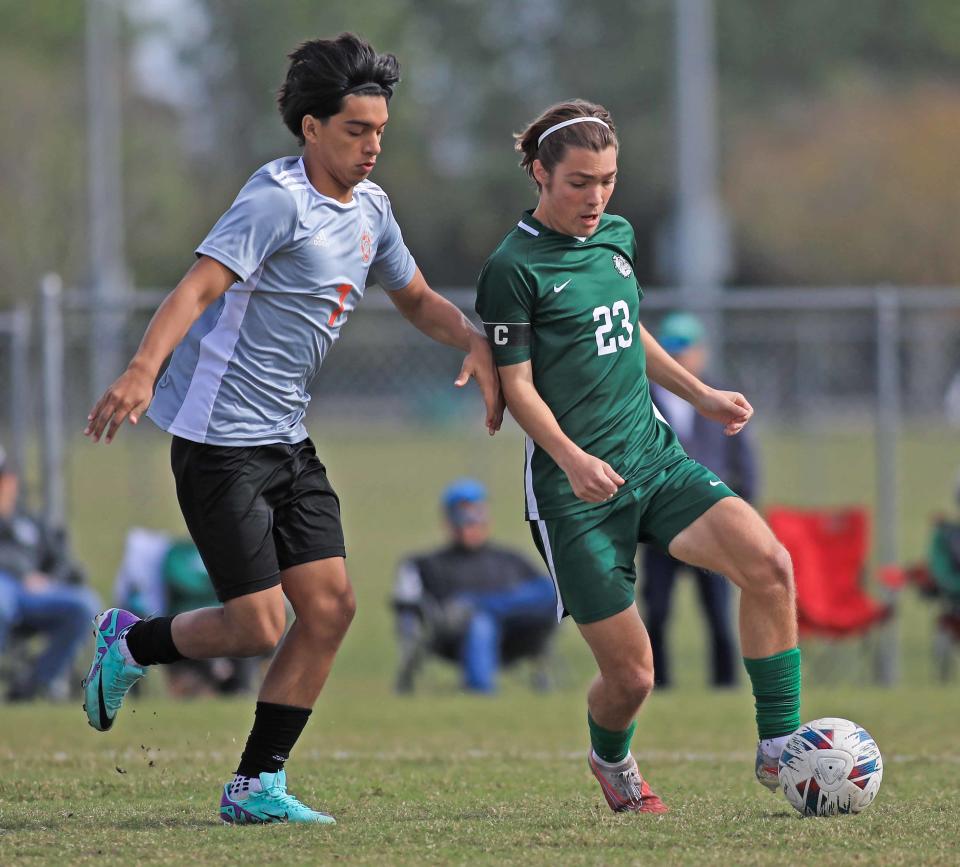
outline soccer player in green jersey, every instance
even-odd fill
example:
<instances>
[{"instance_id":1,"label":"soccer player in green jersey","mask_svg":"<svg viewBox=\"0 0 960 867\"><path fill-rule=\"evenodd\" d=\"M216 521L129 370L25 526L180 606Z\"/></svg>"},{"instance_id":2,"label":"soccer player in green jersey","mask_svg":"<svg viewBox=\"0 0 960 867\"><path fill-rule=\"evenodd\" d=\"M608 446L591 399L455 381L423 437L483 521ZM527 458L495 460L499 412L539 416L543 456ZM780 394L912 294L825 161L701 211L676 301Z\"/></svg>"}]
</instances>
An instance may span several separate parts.
<instances>
[{"instance_id":1,"label":"soccer player in green jersey","mask_svg":"<svg viewBox=\"0 0 960 867\"><path fill-rule=\"evenodd\" d=\"M683 398L732 436L740 432L754 412L742 394L709 388L670 357L639 322L642 295L633 272L637 246L633 229L624 219L604 212L616 184L618 143L612 118L602 106L578 100L551 107L516 137L522 166L538 186L539 201L505 237L480 273L476 306L492 346L508 407L527 435L525 471L526 517L558 592L558 616L570 613L598 663L599 673L588 692L589 764L612 810L657 813L668 809L641 776L629 749L637 714L654 683L651 644L635 603L635 552L638 541L658 545L679 560L726 575L741 588L740 638L755 697L759 740L755 770L758 781L772 790L777 788L777 757L786 738L799 726L800 666L790 557L759 515L711 472L688 457L650 399L648 378Z\"/></svg>"}]
</instances>

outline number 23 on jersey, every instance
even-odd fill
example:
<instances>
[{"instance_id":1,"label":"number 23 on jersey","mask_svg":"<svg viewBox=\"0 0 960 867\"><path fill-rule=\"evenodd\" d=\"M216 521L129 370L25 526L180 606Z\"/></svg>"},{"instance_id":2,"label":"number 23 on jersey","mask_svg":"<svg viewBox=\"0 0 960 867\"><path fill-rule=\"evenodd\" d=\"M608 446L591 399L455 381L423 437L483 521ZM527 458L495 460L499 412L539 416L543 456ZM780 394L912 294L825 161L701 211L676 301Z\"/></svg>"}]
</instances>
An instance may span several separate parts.
<instances>
[{"instance_id":1,"label":"number 23 on jersey","mask_svg":"<svg viewBox=\"0 0 960 867\"><path fill-rule=\"evenodd\" d=\"M634 326L630 319L629 307L625 300L618 300L610 307L603 305L593 309L593 321L600 323L594 332L599 356L609 355L632 345ZM618 327L618 332L613 335L614 327Z\"/></svg>"}]
</instances>

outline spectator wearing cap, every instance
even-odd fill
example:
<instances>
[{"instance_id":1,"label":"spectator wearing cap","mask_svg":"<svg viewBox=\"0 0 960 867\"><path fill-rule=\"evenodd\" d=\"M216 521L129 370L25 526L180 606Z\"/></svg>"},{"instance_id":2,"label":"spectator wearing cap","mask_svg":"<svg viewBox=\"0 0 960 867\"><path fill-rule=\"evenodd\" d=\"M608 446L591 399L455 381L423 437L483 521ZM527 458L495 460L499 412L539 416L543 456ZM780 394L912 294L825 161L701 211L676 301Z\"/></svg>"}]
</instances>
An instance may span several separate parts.
<instances>
[{"instance_id":1,"label":"spectator wearing cap","mask_svg":"<svg viewBox=\"0 0 960 867\"><path fill-rule=\"evenodd\" d=\"M13 672L7 700L26 700L38 697L61 697L66 691L65 680L77 651L88 634L91 621L100 608L98 597L83 585L83 571L70 556L65 534L21 508L19 478L0 446L0 655L7 651L14 633L26 636L41 634L47 639L43 650L29 667Z\"/></svg>"},{"instance_id":2,"label":"spectator wearing cap","mask_svg":"<svg viewBox=\"0 0 960 867\"><path fill-rule=\"evenodd\" d=\"M495 691L500 667L524 657L543 660L556 622L556 598L553 583L520 554L490 542L489 509L485 487L474 479L460 479L447 486L440 500L448 539L443 548L405 558L398 567L392 599L401 659L395 683L398 692L412 692L416 675L425 656L432 653L460 664L465 689L486 694ZM545 686L543 668L535 685Z\"/></svg>"},{"instance_id":3,"label":"spectator wearing cap","mask_svg":"<svg viewBox=\"0 0 960 867\"><path fill-rule=\"evenodd\" d=\"M671 673L666 634L675 582L681 569L691 570L710 635L709 655L712 685L720 687L734 686L739 663L730 610L731 589L728 581L720 575L686 565L649 545L644 552L644 578L642 594L646 624L653 649L655 683L661 687L670 685ZM707 420L682 399L651 382L651 396L655 405L673 429L689 456L711 470L732 489L749 502L756 498L758 482L758 463L752 429L748 426L736 437L725 437L722 427ZM664 317L657 334L658 341L681 365L708 384L716 386L705 373L709 361L703 325L697 317L685 312L674 312Z\"/></svg>"}]
</instances>

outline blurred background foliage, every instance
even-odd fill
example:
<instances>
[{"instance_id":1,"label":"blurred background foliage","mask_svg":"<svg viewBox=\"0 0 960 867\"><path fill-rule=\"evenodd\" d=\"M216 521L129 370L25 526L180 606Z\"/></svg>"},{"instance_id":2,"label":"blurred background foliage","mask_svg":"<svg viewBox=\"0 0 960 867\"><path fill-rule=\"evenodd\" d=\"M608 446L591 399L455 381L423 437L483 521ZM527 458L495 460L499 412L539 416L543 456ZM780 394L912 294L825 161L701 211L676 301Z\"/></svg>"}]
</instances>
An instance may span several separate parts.
<instances>
[{"instance_id":1,"label":"blurred background foliage","mask_svg":"<svg viewBox=\"0 0 960 867\"><path fill-rule=\"evenodd\" d=\"M389 191L409 245L434 285L471 285L486 255L534 198L513 154L511 135L548 103L576 95L602 102L613 111L622 140L621 177L612 208L634 222L640 245L639 275L643 283L663 282L654 250L673 203L673 4L667 0L601 0L588 4L564 0L370 0L362 5L346 0L143 0L124 4L124 191L127 252L132 279L139 286L170 286L190 263L192 249L260 163L297 150L273 106L289 52L302 39L354 30L401 59L403 73L375 180ZM735 237L734 284L943 284L960 282L957 143L960 130L960 5L953 0L869 0L840 4L826 0L719 0L716 37L720 93L721 183ZM0 192L0 307L30 296L44 271L59 270L69 284L87 280L84 26L83 0L0 1Z\"/></svg>"}]
</instances>

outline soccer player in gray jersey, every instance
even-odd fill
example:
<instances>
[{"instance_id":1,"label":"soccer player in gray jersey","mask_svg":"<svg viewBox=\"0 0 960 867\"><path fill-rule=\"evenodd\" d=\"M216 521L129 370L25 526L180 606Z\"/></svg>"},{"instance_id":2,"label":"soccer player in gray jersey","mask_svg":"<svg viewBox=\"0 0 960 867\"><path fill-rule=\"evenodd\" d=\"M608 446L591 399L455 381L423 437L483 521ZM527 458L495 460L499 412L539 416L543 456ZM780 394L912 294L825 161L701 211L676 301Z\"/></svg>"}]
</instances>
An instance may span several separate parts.
<instances>
[{"instance_id":1,"label":"soccer player in gray jersey","mask_svg":"<svg viewBox=\"0 0 960 867\"><path fill-rule=\"evenodd\" d=\"M305 725L356 609L347 573L338 499L303 425L309 384L370 281L380 284L403 315L428 336L467 352L456 386L475 377L484 397L488 432L498 431L504 411L488 342L451 303L431 291L406 247L386 194L368 179L380 153L389 100L400 76L397 60L348 33L337 38L306 42L295 51L277 101L285 124L304 147L302 156L277 159L256 171L196 251L198 260L160 306L128 368L93 407L84 433L110 443L125 419L135 425L144 412L173 437L171 457L181 509L223 606L142 621L121 609L110 609L96 618L96 651L85 682L85 708L89 723L100 731L110 729L127 691L150 666L179 660L260 655L280 644L259 693L254 724L234 778L221 793L220 818L233 823L296 822L333 823L331 816L308 808L286 791L284 763ZM285 597L290 601L297 619L285 636ZM172 350L174 357L153 391L158 371Z\"/></svg>"}]
</instances>

